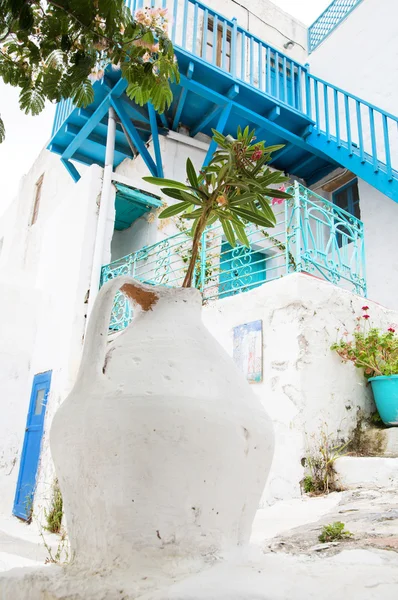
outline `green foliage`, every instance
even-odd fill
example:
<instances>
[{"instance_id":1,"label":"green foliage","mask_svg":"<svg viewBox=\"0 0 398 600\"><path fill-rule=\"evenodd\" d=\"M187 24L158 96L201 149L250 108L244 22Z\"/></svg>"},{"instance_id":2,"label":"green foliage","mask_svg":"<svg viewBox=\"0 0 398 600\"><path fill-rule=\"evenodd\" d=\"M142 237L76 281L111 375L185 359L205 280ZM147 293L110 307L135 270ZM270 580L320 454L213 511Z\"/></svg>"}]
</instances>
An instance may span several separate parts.
<instances>
[{"instance_id":1,"label":"green foliage","mask_svg":"<svg viewBox=\"0 0 398 600\"><path fill-rule=\"evenodd\" d=\"M305 463L309 471L303 481L303 488L306 493L319 494L326 494L340 489L336 482L334 464L337 459L345 455L344 452L349 444L349 442L345 443L337 443L327 431L326 426L323 426L320 431L319 437L314 437L311 449L308 450Z\"/></svg>"},{"instance_id":2,"label":"green foliage","mask_svg":"<svg viewBox=\"0 0 398 600\"><path fill-rule=\"evenodd\" d=\"M210 162L197 174L191 160L187 159L186 169L187 173L187 183L152 177L144 177L145 181L161 186L163 193L179 202L168 207L160 214L160 218L167 218L178 215L192 221L191 232L193 239L192 254L186 277L183 285L187 287L191 285L201 235L205 228L217 221L221 223L225 236L230 245L235 248L237 241L246 246L250 246L246 231L247 226L252 224L265 228L275 227L276 219L270 204L272 198L290 199L291 195L281 190L275 190L270 186L288 181L281 172L270 170L267 166L272 157L272 153L282 148L283 145L265 147L264 142L255 143L255 132L246 127L243 132L239 126L236 139L229 135L225 136L213 129L213 140L217 143L218 147Z\"/></svg>"},{"instance_id":3,"label":"green foliage","mask_svg":"<svg viewBox=\"0 0 398 600\"><path fill-rule=\"evenodd\" d=\"M2 120L0 116L0 143L4 141L5 137L5 128L3 120Z\"/></svg>"},{"instance_id":4,"label":"green foliage","mask_svg":"<svg viewBox=\"0 0 398 600\"><path fill-rule=\"evenodd\" d=\"M343 338L338 342L332 345L331 349L337 352L344 362L352 362L356 367L364 370L364 374L367 379L373 377L382 375L386 376L398 374L398 338L393 327L389 327L387 330L383 331L376 327L371 327L369 323L370 316L368 313L368 306L363 306L363 316L357 318L357 324L350 340L348 332L345 332Z\"/></svg>"},{"instance_id":5,"label":"green foliage","mask_svg":"<svg viewBox=\"0 0 398 600\"><path fill-rule=\"evenodd\" d=\"M353 534L345 529L345 524L338 521L331 524L325 525L322 529L322 531L318 538L321 543L326 543L335 541L342 540L352 537Z\"/></svg>"},{"instance_id":6,"label":"green foliage","mask_svg":"<svg viewBox=\"0 0 398 600\"><path fill-rule=\"evenodd\" d=\"M63 501L61 493L58 482L56 479L53 486L53 494L51 506L49 512L46 511L45 513L47 524L47 530L53 533L60 533L61 529L62 520L63 514Z\"/></svg>"},{"instance_id":7,"label":"green foliage","mask_svg":"<svg viewBox=\"0 0 398 600\"><path fill-rule=\"evenodd\" d=\"M315 492L316 490L313 479L311 475L306 475L303 480L302 483L303 488L305 493L309 494Z\"/></svg>"},{"instance_id":8,"label":"green foliage","mask_svg":"<svg viewBox=\"0 0 398 600\"><path fill-rule=\"evenodd\" d=\"M0 0L0 77L6 83L20 88L20 106L25 113L38 114L43 108L46 100L57 102L64 98L71 98L78 107L85 107L93 101L92 83L104 77L105 67L110 64L116 69L121 69L122 76L128 81L127 95L141 105L151 101L156 111L162 112L171 104L172 98L170 83L178 80L179 76L172 43L168 37L167 11L160 9L150 13L150 8L135 12L134 18L123 0L24 0ZM0 142L5 138L4 126L0 118Z\"/></svg>"}]
</instances>

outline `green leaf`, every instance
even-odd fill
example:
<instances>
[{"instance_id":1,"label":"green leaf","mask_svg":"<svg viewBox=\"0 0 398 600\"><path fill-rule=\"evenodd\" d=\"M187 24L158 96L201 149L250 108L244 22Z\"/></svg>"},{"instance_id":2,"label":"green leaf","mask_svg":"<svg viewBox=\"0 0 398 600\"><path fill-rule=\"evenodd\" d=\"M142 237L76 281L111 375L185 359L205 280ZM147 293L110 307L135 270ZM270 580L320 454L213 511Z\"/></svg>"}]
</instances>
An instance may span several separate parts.
<instances>
[{"instance_id":1,"label":"green leaf","mask_svg":"<svg viewBox=\"0 0 398 600\"><path fill-rule=\"evenodd\" d=\"M235 213L242 218L248 221L266 228L275 226L276 220L275 216L273 214L273 221L267 218L258 211L254 212L241 208L231 207L230 211Z\"/></svg>"},{"instance_id":2,"label":"green leaf","mask_svg":"<svg viewBox=\"0 0 398 600\"><path fill-rule=\"evenodd\" d=\"M91 83L88 79L81 83L76 90L73 96L73 102L76 106L84 108L93 103L94 99L94 91Z\"/></svg>"},{"instance_id":3,"label":"green leaf","mask_svg":"<svg viewBox=\"0 0 398 600\"><path fill-rule=\"evenodd\" d=\"M228 221L223 218L220 217L220 221L226 238L229 244L233 247L237 246L236 245L235 235L233 229L231 225Z\"/></svg>"},{"instance_id":4,"label":"green leaf","mask_svg":"<svg viewBox=\"0 0 398 600\"><path fill-rule=\"evenodd\" d=\"M233 227L235 231L237 237L242 244L249 248L250 248L250 243L245 231L244 225L238 225L237 223L233 222Z\"/></svg>"},{"instance_id":5,"label":"green leaf","mask_svg":"<svg viewBox=\"0 0 398 600\"><path fill-rule=\"evenodd\" d=\"M182 202L175 204L167 208L160 213L159 218L168 218L176 215L188 209L191 204L190 202Z\"/></svg>"},{"instance_id":6,"label":"green leaf","mask_svg":"<svg viewBox=\"0 0 398 600\"><path fill-rule=\"evenodd\" d=\"M4 141L5 137L5 128L4 123L1 117L0 118L0 143L2 143Z\"/></svg>"},{"instance_id":7,"label":"green leaf","mask_svg":"<svg viewBox=\"0 0 398 600\"><path fill-rule=\"evenodd\" d=\"M43 94L41 90L37 88L28 88L21 90L19 98L20 107L26 114L30 113L33 115L38 115L43 110L45 103L45 99Z\"/></svg>"},{"instance_id":8,"label":"green leaf","mask_svg":"<svg viewBox=\"0 0 398 600\"><path fill-rule=\"evenodd\" d=\"M199 206L203 206L203 201L199 199L194 195L186 192L185 191L181 191L182 196L185 201L191 202L191 203Z\"/></svg>"},{"instance_id":9,"label":"green leaf","mask_svg":"<svg viewBox=\"0 0 398 600\"><path fill-rule=\"evenodd\" d=\"M268 189L267 188L262 190L262 194L263 196L267 196L273 198L289 199L293 196L292 195L286 192L284 192L280 190Z\"/></svg>"},{"instance_id":10,"label":"green leaf","mask_svg":"<svg viewBox=\"0 0 398 600\"><path fill-rule=\"evenodd\" d=\"M258 201L260 205L265 216L271 220L271 222L274 218L276 223L276 221L275 216L272 209L266 200L259 196Z\"/></svg>"},{"instance_id":11,"label":"green leaf","mask_svg":"<svg viewBox=\"0 0 398 600\"><path fill-rule=\"evenodd\" d=\"M188 156L186 163L186 170L189 182L190 182L191 186L192 186L197 188L199 184L195 169L192 162Z\"/></svg>"},{"instance_id":12,"label":"green leaf","mask_svg":"<svg viewBox=\"0 0 398 600\"><path fill-rule=\"evenodd\" d=\"M180 182L163 178L155 177L147 176L149 177L143 177L143 180L154 185L167 187L169 188L173 188L181 190L189 190L188 186Z\"/></svg>"}]
</instances>

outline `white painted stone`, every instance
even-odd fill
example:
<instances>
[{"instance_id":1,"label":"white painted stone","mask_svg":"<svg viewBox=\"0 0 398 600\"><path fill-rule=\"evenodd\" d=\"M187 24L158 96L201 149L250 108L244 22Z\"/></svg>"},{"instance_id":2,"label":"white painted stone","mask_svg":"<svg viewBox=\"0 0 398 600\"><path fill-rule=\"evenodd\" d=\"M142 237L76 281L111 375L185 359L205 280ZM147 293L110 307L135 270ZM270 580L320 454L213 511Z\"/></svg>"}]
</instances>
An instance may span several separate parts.
<instances>
[{"instance_id":1,"label":"white painted stone","mask_svg":"<svg viewBox=\"0 0 398 600\"><path fill-rule=\"evenodd\" d=\"M383 435L385 443L385 446L383 454L389 457L398 457L398 427L391 427L383 431Z\"/></svg>"},{"instance_id":2,"label":"white painted stone","mask_svg":"<svg viewBox=\"0 0 398 600\"><path fill-rule=\"evenodd\" d=\"M348 440L357 422L358 408L366 416L375 410L374 400L361 371L348 364L344 364L329 347L346 331L353 331L356 324L356 317L362 313L363 298L313 277L302 274L294 274L266 284L242 295L232 296L206 306L204 310L204 321L217 340L232 354L233 340L233 327L258 319L263 320L263 351L264 377L262 383L252 385L272 418L276 434L275 456L262 503L271 503L277 500L299 497L301 493L299 483L305 473L301 461L308 453L309 448L319 446L321 428L335 438ZM391 322L398 321L398 314L367 300L371 315L381 327L388 327Z\"/></svg>"},{"instance_id":3,"label":"white painted stone","mask_svg":"<svg viewBox=\"0 0 398 600\"><path fill-rule=\"evenodd\" d=\"M253 520L269 470L273 452L273 429L263 407L229 357L201 323L201 296L196 289L172 289L139 284L129 277L121 277L104 285L99 294L90 319L82 361L75 387L56 413L52 424L51 447L62 493L74 562L80 569L84 564L92 573L98 566L144 573L148 566L162 568L163 563L201 558L248 542ZM136 315L130 326L107 347L107 336L109 317L115 294L120 288L134 300Z\"/></svg>"},{"instance_id":4,"label":"white painted stone","mask_svg":"<svg viewBox=\"0 0 398 600\"><path fill-rule=\"evenodd\" d=\"M344 488L350 489L359 488L389 488L398 486L398 458L370 457L341 457L334 462L338 479Z\"/></svg>"}]
</instances>

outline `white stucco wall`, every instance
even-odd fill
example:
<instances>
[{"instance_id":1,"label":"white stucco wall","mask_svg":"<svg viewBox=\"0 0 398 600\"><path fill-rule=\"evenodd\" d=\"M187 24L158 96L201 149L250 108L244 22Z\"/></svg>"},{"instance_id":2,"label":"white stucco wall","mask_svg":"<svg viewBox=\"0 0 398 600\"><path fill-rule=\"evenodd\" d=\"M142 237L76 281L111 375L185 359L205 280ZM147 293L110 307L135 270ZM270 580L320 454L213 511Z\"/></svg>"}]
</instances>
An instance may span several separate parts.
<instances>
[{"instance_id":1,"label":"white stucco wall","mask_svg":"<svg viewBox=\"0 0 398 600\"><path fill-rule=\"evenodd\" d=\"M110 262L109 257L113 260L140 249L145 246L151 245L169 236L179 232L172 219L160 220L156 217L159 211L152 211L144 215L125 230L113 232L114 213L112 208L108 217L107 240L103 264ZM201 167L208 147L206 143L172 131L168 136L161 136L160 140L164 177L179 181L186 181L186 161L189 157L198 171ZM149 175L148 168L142 158L138 156L134 161L127 159L116 168L116 173L128 177L133 186L161 197L168 204L175 202L170 198L163 195L159 187L147 183L142 178ZM153 154L153 147L151 142L148 149Z\"/></svg>"},{"instance_id":2,"label":"white stucco wall","mask_svg":"<svg viewBox=\"0 0 398 600\"><path fill-rule=\"evenodd\" d=\"M398 66L398 39L396 33L396 24L398 17L398 4L393 0L364 0L350 14L310 55L308 60L312 73L370 102L383 109L396 114L398 94L397 78Z\"/></svg>"},{"instance_id":3,"label":"white stucco wall","mask_svg":"<svg viewBox=\"0 0 398 600\"><path fill-rule=\"evenodd\" d=\"M4 236L2 259L0 265L0 356L0 394L3 399L0 425L0 513L11 514L32 384L34 374L49 370L53 372L46 414L45 431L34 510L38 513L45 495L50 495L53 478L53 471L47 443L48 428L55 409L71 388L79 365L85 325L86 299L89 283L97 214L97 200L102 181L102 169L96 166L86 169L79 183L74 183L56 156L45 150L40 155L22 182L18 196L0 222L0 237ZM35 225L29 225L35 194L35 183L44 172L44 176L38 217Z\"/></svg>"},{"instance_id":4,"label":"white stucco wall","mask_svg":"<svg viewBox=\"0 0 398 600\"><path fill-rule=\"evenodd\" d=\"M307 455L307 448L315 446L322 428L335 438L348 439L356 423L358 407L367 415L375 410L371 394L360 371L349 365L342 364L338 356L329 349L331 345L344 330L353 331L356 317L362 313L363 298L307 275L294 274L266 284L249 292L218 301L205 307L203 313L204 322L223 347L232 355L233 327L258 319L263 320L263 382L252 386L274 422L276 437L276 449L270 477L263 496L263 503L300 496L300 481L305 473L300 460ZM398 312L389 311L375 303L367 301L374 322L385 328L398 321Z\"/></svg>"}]
</instances>

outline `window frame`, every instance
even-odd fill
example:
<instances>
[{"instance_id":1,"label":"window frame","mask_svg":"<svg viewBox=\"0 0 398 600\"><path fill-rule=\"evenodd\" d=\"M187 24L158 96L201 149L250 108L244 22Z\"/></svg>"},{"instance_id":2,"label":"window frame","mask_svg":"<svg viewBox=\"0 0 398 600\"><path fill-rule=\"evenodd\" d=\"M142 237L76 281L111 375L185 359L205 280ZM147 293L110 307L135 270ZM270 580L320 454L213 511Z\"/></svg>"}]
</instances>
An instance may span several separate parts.
<instances>
[{"instance_id":1,"label":"window frame","mask_svg":"<svg viewBox=\"0 0 398 600\"><path fill-rule=\"evenodd\" d=\"M214 41L214 17L209 16L207 23L207 34L212 34L206 36L206 47L203 54L207 62L210 62L210 64L215 64L218 68L222 68L222 51L223 33L224 27L223 22L217 22L216 52L216 62L213 63ZM230 72L231 68L232 38L232 30L227 24L226 33L226 39L227 49L229 43L229 52L225 53L226 62L225 69L226 72ZM207 46L212 50L212 56L211 60L207 61ZM204 43L204 29L203 27L202 48ZM209 42L211 39L211 45Z\"/></svg>"}]
</instances>

